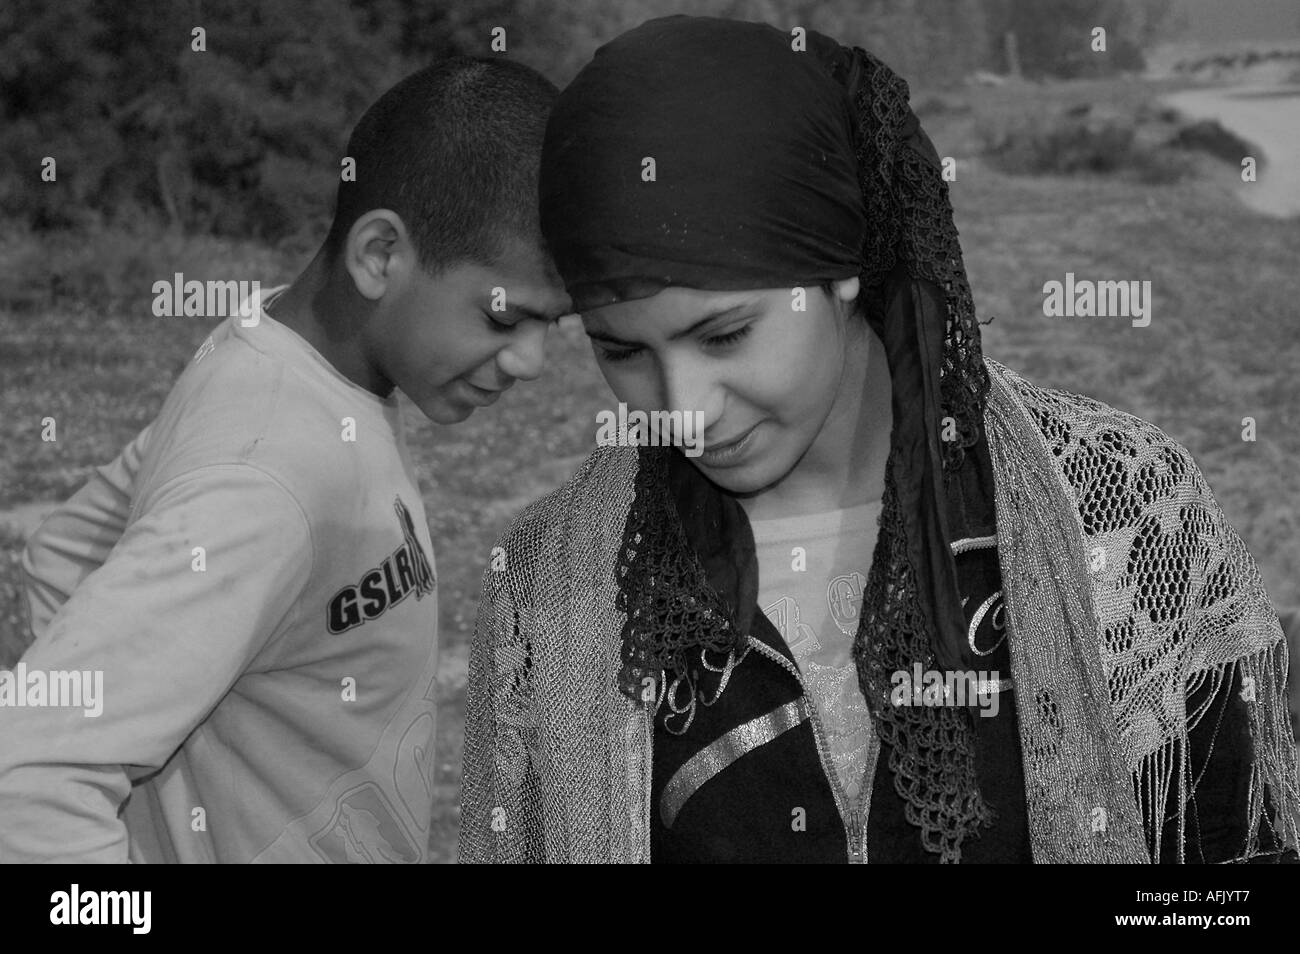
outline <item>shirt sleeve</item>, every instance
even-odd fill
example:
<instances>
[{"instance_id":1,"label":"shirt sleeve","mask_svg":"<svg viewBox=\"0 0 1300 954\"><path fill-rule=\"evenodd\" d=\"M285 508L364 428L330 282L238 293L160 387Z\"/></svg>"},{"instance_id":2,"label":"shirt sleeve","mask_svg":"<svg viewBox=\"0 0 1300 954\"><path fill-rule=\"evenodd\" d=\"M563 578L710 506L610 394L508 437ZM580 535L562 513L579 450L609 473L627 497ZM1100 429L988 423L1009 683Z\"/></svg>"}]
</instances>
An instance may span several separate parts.
<instances>
[{"instance_id":1,"label":"shirt sleeve","mask_svg":"<svg viewBox=\"0 0 1300 954\"><path fill-rule=\"evenodd\" d=\"M104 562L125 531L129 520L135 479L150 438L151 425L140 432L113 462L95 469L87 483L45 519L27 541L21 563L31 629L29 640L42 634L55 614L81 582Z\"/></svg>"},{"instance_id":2,"label":"shirt sleeve","mask_svg":"<svg viewBox=\"0 0 1300 954\"><path fill-rule=\"evenodd\" d=\"M11 685L29 704L0 709L0 857L7 861L126 862L129 838L118 811L130 790L130 776L160 768L208 715L272 637L291 619L312 571L313 553L309 522L295 498L273 477L246 463L205 467L174 479L152 492L103 565L85 577L15 668L14 679L25 675L26 685ZM83 690L75 705L34 705L34 680L52 687L61 674L80 673Z\"/></svg>"}]
</instances>

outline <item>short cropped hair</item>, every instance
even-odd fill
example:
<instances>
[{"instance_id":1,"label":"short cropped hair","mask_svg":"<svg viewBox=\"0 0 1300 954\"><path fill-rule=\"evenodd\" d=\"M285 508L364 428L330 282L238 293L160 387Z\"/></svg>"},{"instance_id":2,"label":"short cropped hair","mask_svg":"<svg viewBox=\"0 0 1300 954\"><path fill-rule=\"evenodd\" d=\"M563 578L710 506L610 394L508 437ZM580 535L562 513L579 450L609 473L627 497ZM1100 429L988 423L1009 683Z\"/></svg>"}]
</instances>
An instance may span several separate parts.
<instances>
[{"instance_id":1,"label":"short cropped hair","mask_svg":"<svg viewBox=\"0 0 1300 954\"><path fill-rule=\"evenodd\" d=\"M364 114L348 138L347 153L355 162L356 180L339 182L334 217L325 245L329 260L337 258L356 219L373 209L386 208L398 213L407 228L422 266L434 274L460 260L492 265L503 253L510 237L541 241L538 211L538 172L546 122L559 90L534 69L501 58L456 56L412 74L384 93Z\"/></svg>"}]
</instances>

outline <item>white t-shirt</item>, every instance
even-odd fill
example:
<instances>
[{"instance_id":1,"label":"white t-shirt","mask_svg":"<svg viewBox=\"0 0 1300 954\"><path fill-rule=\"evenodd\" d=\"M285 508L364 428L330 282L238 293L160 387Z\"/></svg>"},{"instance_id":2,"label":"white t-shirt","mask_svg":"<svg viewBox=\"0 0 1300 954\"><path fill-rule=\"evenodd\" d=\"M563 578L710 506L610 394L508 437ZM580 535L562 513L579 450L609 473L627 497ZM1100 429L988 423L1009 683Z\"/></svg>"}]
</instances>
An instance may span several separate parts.
<instances>
[{"instance_id":1,"label":"white t-shirt","mask_svg":"<svg viewBox=\"0 0 1300 954\"><path fill-rule=\"evenodd\" d=\"M347 379L296 333L264 313L252 328L234 317L219 325L176 382L153 424L33 535L25 560L36 640L22 658L27 670L102 671L102 714L88 718L80 708L13 708L0 711L0 859L19 860L144 861L424 861L431 820L436 708L437 600L434 557L418 482L406 445L396 397L382 399Z\"/></svg>"},{"instance_id":2,"label":"white t-shirt","mask_svg":"<svg viewBox=\"0 0 1300 954\"><path fill-rule=\"evenodd\" d=\"M841 787L851 802L857 799L874 733L866 703L860 690L852 654L866 579L878 533L881 502L811 515L750 521L755 541L759 570L759 605L790 647L821 718Z\"/></svg>"}]
</instances>

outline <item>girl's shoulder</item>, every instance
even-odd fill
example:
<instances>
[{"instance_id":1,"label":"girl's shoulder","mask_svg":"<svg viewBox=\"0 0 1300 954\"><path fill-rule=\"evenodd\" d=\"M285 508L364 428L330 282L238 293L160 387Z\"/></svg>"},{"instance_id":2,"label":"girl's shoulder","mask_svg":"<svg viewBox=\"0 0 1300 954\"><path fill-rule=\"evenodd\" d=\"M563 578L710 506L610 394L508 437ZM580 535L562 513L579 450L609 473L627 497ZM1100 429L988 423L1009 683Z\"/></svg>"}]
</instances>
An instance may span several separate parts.
<instances>
[{"instance_id":1,"label":"girl's shoulder","mask_svg":"<svg viewBox=\"0 0 1300 954\"><path fill-rule=\"evenodd\" d=\"M573 474L554 490L526 506L507 526L497 545L507 551L535 555L542 549L613 532L620 538L631 499L638 459L636 449L631 447L600 447L591 452Z\"/></svg>"},{"instance_id":2,"label":"girl's shoulder","mask_svg":"<svg viewBox=\"0 0 1300 954\"><path fill-rule=\"evenodd\" d=\"M1124 473L1135 484L1159 484L1150 488L1168 493L1178 483L1183 491L1201 495L1209 491L1190 452L1155 423L1084 394L1033 382L986 356L985 361L996 393L1001 388L1003 401L989 401L1006 415L1008 405L1024 409L1068 482L1078 488L1098 479L1111 484L1126 482L1115 479ZM1106 478L1112 471L1116 478Z\"/></svg>"},{"instance_id":3,"label":"girl's shoulder","mask_svg":"<svg viewBox=\"0 0 1300 954\"><path fill-rule=\"evenodd\" d=\"M1266 594L1257 562L1228 518L1191 452L1153 423L1085 395L1033 384L1006 368L986 359L994 385L988 409L998 418L994 426L1013 439L1021 435L1005 422L1018 418L1027 439L1041 433L1049 453L1043 456L1068 490L1077 517L1096 590L1096 608L1103 631L1122 634L1142 620L1152 621L1149 636L1158 641L1164 638L1164 629L1188 612L1235 621L1232 637L1253 650L1281 641L1281 629Z\"/></svg>"}]
</instances>

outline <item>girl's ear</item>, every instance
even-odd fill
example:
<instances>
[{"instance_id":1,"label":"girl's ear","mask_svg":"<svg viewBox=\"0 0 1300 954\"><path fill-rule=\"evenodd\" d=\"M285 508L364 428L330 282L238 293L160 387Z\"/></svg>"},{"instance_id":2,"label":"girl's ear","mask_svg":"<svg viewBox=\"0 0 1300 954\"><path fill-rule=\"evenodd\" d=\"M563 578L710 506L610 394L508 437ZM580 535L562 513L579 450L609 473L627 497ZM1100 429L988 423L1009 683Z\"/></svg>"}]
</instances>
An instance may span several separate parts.
<instances>
[{"instance_id":1,"label":"girl's ear","mask_svg":"<svg viewBox=\"0 0 1300 954\"><path fill-rule=\"evenodd\" d=\"M850 278L839 280L832 283L832 287L835 295L841 302L852 303L857 299L860 291L860 282L858 277L855 276Z\"/></svg>"},{"instance_id":2,"label":"girl's ear","mask_svg":"<svg viewBox=\"0 0 1300 954\"><path fill-rule=\"evenodd\" d=\"M851 319L857 312L858 297L860 290L860 280L856 277L823 283L823 288L836 312L843 319Z\"/></svg>"}]
</instances>

